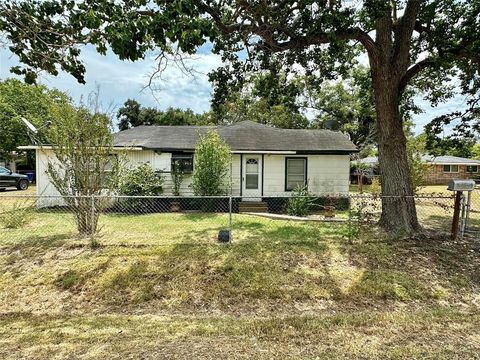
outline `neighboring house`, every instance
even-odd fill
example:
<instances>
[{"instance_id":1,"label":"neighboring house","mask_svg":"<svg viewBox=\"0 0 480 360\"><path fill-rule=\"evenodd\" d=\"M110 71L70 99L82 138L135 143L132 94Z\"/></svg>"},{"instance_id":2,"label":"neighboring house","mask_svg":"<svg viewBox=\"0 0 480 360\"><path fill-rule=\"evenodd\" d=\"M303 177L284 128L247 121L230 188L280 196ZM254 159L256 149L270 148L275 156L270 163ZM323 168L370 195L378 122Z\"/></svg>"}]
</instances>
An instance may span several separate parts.
<instances>
[{"instance_id":1,"label":"neighboring house","mask_svg":"<svg viewBox=\"0 0 480 360\"><path fill-rule=\"evenodd\" d=\"M447 184L452 179L480 179L480 161L476 160L452 156L440 156L436 157L427 155L422 156L422 162L423 162L429 166L424 180L429 184Z\"/></svg>"},{"instance_id":2,"label":"neighboring house","mask_svg":"<svg viewBox=\"0 0 480 360\"><path fill-rule=\"evenodd\" d=\"M362 159L351 161L351 174L350 179L352 184L358 184L361 180L363 184L371 184L373 179L378 176L378 157L367 157Z\"/></svg>"},{"instance_id":3,"label":"neighboring house","mask_svg":"<svg viewBox=\"0 0 480 360\"><path fill-rule=\"evenodd\" d=\"M194 151L200 135L210 129L217 130L222 139L230 146L232 153L231 175L232 181L232 195L247 200L259 200L263 198L289 195L296 185L307 184L310 192L321 195L348 194L349 187L350 154L357 151L355 145L343 133L326 130L279 129L248 121L225 126L141 126L116 133L114 137L114 150L125 153L130 167L135 167L143 163L149 163L156 171L164 173L165 178L164 195L172 195L172 181L170 173L173 164L180 162L187 173L182 184L180 195L185 196L192 195L191 181L194 168ZM57 193L45 172L48 161L54 156L51 147L35 147L37 156L37 194L52 195Z\"/></svg>"},{"instance_id":4,"label":"neighboring house","mask_svg":"<svg viewBox=\"0 0 480 360\"><path fill-rule=\"evenodd\" d=\"M427 166L425 177L425 183L433 185L438 184L447 184L452 179L471 179L480 180L480 161L478 160L464 158L452 156L439 156L423 155L421 159L423 163ZM367 157L351 163L360 163L364 164L372 169L378 168L378 157Z\"/></svg>"}]
</instances>

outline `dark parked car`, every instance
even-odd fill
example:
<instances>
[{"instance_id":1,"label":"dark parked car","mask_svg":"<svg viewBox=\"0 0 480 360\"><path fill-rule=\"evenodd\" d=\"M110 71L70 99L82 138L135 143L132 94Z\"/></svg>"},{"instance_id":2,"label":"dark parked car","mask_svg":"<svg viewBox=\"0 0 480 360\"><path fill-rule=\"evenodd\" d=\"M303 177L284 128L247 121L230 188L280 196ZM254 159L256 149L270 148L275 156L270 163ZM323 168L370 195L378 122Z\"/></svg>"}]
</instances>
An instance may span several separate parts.
<instances>
[{"instance_id":1,"label":"dark parked car","mask_svg":"<svg viewBox=\"0 0 480 360\"><path fill-rule=\"evenodd\" d=\"M4 167L0 167L0 190L9 187L15 187L19 190L24 190L28 189L29 183L28 177L25 175L14 173L10 170Z\"/></svg>"}]
</instances>

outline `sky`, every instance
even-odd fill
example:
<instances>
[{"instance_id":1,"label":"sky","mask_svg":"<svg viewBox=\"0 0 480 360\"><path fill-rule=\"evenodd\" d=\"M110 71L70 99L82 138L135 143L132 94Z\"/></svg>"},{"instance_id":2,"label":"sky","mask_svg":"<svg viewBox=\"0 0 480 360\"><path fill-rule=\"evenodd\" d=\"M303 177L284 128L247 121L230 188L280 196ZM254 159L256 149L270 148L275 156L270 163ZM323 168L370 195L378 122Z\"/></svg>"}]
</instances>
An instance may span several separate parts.
<instances>
[{"instance_id":1,"label":"sky","mask_svg":"<svg viewBox=\"0 0 480 360\"><path fill-rule=\"evenodd\" d=\"M42 75L39 82L67 93L76 101L99 89L100 99L103 106L111 111L119 108L129 98L135 99L144 106L149 106L165 109L169 107L190 108L196 112L204 112L209 109L212 91L212 87L208 80L207 73L221 65L220 56L210 53L210 45L199 48L199 52L186 62L188 67L195 69L195 75L186 74L176 66L171 63L162 74L162 77L154 82L154 89L146 87L157 63L155 54L151 53L145 59L136 62L124 61L119 60L113 52L108 52L106 56L99 55L91 45L83 48L81 57L86 67L86 85L79 84L72 76L61 72L58 77ZM425 124L434 117L464 108L464 101L463 97L456 97L445 103L440 104L435 108L430 107L427 101L418 96L415 102L424 109L424 113L413 117L416 125L415 133L421 133ZM18 64L18 59L10 53L8 49L0 49L0 80L14 76L9 72L9 68Z\"/></svg>"}]
</instances>

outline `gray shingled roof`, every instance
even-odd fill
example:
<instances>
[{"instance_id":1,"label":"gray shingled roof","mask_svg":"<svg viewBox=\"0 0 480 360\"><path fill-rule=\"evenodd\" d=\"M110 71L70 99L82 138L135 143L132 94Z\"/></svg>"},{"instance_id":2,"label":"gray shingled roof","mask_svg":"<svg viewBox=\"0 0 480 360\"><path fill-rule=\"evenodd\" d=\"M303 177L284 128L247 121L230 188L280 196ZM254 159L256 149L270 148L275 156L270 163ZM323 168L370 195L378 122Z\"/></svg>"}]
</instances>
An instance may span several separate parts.
<instances>
[{"instance_id":1,"label":"gray shingled roof","mask_svg":"<svg viewBox=\"0 0 480 360\"><path fill-rule=\"evenodd\" d=\"M177 151L184 150L190 151L194 150L200 134L205 133L209 129L216 129L221 137L234 151L286 151L332 153L346 153L358 151L355 146L343 133L326 130L300 129L283 129L275 128L249 121L245 121L225 126L141 126L116 133L114 137L114 146L135 146L150 149Z\"/></svg>"},{"instance_id":2,"label":"gray shingled roof","mask_svg":"<svg viewBox=\"0 0 480 360\"><path fill-rule=\"evenodd\" d=\"M422 161L427 163L431 163L441 165L445 164L446 165L453 165L457 164L468 165L480 165L480 161L478 160L471 159L452 156L440 156L436 157L429 155L423 155L422 157Z\"/></svg>"}]
</instances>

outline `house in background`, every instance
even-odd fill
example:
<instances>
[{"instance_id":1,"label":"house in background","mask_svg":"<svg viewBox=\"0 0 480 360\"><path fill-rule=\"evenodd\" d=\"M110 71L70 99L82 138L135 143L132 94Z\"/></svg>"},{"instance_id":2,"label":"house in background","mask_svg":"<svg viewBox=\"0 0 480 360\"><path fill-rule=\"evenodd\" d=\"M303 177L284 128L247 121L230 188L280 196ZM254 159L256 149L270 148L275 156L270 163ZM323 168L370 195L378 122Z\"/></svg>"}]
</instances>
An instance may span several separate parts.
<instances>
[{"instance_id":1,"label":"house in background","mask_svg":"<svg viewBox=\"0 0 480 360\"><path fill-rule=\"evenodd\" d=\"M274 128L249 121L245 121L225 126L141 126L116 133L114 137L114 150L125 153L129 166L133 168L143 163L148 163L155 170L165 174L164 195L172 195L173 182L170 173L173 164L182 163L182 167L187 173L182 184L180 194L186 196L193 194L191 184L194 167L194 151L200 135L211 129L216 130L222 139L230 146L232 153L231 176L232 182L231 191L233 196L240 197L244 200L259 200L269 197L288 196L297 185L307 184L311 193L321 195L348 194L349 188L350 154L357 151L355 145L343 133L325 130L287 129ZM36 147L37 187L37 195L58 195L46 174L47 163L54 157L51 147Z\"/></svg>"},{"instance_id":2,"label":"house in background","mask_svg":"<svg viewBox=\"0 0 480 360\"><path fill-rule=\"evenodd\" d=\"M431 184L447 184L452 179L469 179L480 180L480 161L476 160L452 156L440 156L436 157L428 155L424 155L422 158L422 162L428 165L428 169L425 178L426 183Z\"/></svg>"},{"instance_id":3,"label":"house in background","mask_svg":"<svg viewBox=\"0 0 480 360\"><path fill-rule=\"evenodd\" d=\"M480 160L471 159L452 156L439 156L423 155L421 158L423 163L427 166L425 177L425 183L431 185L446 185L451 179L472 179L480 181ZM371 180L374 176L378 176L378 157L368 157L351 162L354 165L360 163L372 170L371 171L371 176L367 175L364 179ZM352 176L352 180L355 181L356 175L353 171Z\"/></svg>"}]
</instances>

